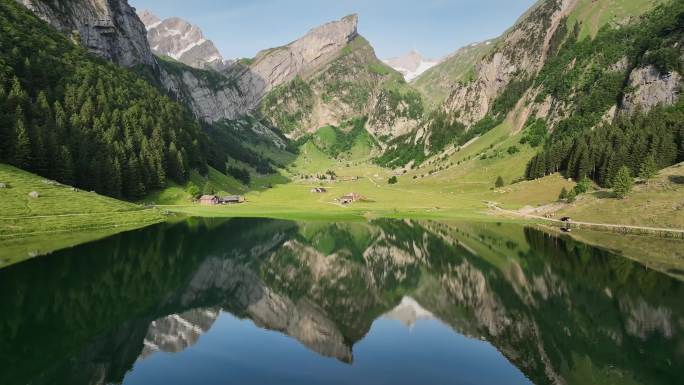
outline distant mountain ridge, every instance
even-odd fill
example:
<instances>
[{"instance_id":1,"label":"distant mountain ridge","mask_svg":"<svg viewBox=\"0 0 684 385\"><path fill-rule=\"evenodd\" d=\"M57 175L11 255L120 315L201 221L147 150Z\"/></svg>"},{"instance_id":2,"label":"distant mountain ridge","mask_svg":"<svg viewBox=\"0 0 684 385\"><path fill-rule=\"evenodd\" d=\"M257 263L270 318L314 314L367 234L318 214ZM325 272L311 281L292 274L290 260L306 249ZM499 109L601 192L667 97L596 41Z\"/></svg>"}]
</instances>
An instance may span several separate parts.
<instances>
[{"instance_id":1,"label":"distant mountain ridge","mask_svg":"<svg viewBox=\"0 0 684 385\"><path fill-rule=\"evenodd\" d=\"M426 59L415 49L404 55L384 60L384 62L402 74L407 82L412 81L426 71L438 64L439 64L439 61Z\"/></svg>"},{"instance_id":2,"label":"distant mountain ridge","mask_svg":"<svg viewBox=\"0 0 684 385\"><path fill-rule=\"evenodd\" d=\"M421 73L416 78L412 80L412 85L422 93L427 102L431 105L435 106L443 102L458 82L467 80L469 74L473 73L473 68L478 61L491 49L495 40L488 40L483 42L473 43L461 48L442 59L435 65Z\"/></svg>"}]
</instances>

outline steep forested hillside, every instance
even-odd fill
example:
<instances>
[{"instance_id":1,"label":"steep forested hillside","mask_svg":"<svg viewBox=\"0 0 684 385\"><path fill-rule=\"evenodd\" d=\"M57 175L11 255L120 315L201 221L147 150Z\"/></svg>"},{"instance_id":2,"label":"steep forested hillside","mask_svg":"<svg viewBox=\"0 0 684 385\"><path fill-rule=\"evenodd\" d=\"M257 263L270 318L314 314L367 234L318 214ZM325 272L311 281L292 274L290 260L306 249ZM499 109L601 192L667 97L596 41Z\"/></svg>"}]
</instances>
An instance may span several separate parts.
<instances>
[{"instance_id":1,"label":"steep forested hillside","mask_svg":"<svg viewBox=\"0 0 684 385\"><path fill-rule=\"evenodd\" d=\"M429 157L439 153L450 145L458 147L487 132L502 123L507 116L524 96L553 46L553 37L563 24L563 17L571 8L572 2L568 0L542 0L530 10L510 29L494 42L471 67L470 74L455 72L462 77L453 83L445 100L436 108L434 113L427 116L417 129L390 142L387 150L378 161L381 165L393 167L402 166L410 163L419 164Z\"/></svg>"},{"instance_id":2,"label":"steep forested hillside","mask_svg":"<svg viewBox=\"0 0 684 385\"><path fill-rule=\"evenodd\" d=\"M503 35L481 59L470 67L472 72L467 78L456 83L446 101L424 119L417 129L390 142L384 154L376 160L381 165L395 167L411 164L417 165L447 149L459 150L463 145L507 121L511 136L520 133L520 142L542 151L529 164L526 177L534 178L560 171L573 179L588 176L603 186L608 185L619 168L626 164L636 177L645 162L661 168L683 160L682 103L678 101L682 86L683 44L682 22L682 2L650 0L626 2L616 0L586 1L545 0L539 3L523 16L515 26ZM419 79L424 88L430 79Z\"/></svg>"},{"instance_id":3,"label":"steep forested hillside","mask_svg":"<svg viewBox=\"0 0 684 385\"><path fill-rule=\"evenodd\" d=\"M181 182L186 179L190 168L206 169L207 138L189 112L133 73L92 56L12 0L1 0L0 6L0 162L9 163L38 174L86 189L117 197L137 198L154 188L163 187L168 179Z\"/></svg>"},{"instance_id":4,"label":"steep forested hillside","mask_svg":"<svg viewBox=\"0 0 684 385\"><path fill-rule=\"evenodd\" d=\"M604 29L593 39L578 40L580 26L569 32L558 55L548 62L534 83L540 88L536 101L546 100L557 116L548 119L554 126L554 132L541 153L530 162L527 171L527 178L536 178L560 170L569 177L580 178L587 176L608 187L619 168L626 164L636 177L645 162L654 163L659 169L684 160L684 101L677 102L681 87L681 76L684 66L682 46L684 39L684 3L677 1L653 10L637 22L618 29Z\"/></svg>"}]
</instances>

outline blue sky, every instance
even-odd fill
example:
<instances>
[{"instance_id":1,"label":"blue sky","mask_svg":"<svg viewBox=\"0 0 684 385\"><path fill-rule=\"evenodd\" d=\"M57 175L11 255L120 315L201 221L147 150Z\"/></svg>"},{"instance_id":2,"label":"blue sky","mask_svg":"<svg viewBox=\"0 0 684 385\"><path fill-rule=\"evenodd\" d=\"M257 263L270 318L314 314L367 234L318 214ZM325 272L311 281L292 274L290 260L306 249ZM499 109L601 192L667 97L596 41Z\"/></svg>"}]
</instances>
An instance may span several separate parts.
<instances>
[{"instance_id":1,"label":"blue sky","mask_svg":"<svg viewBox=\"0 0 684 385\"><path fill-rule=\"evenodd\" d=\"M253 57L259 50L289 43L316 26L352 13L359 13L359 32L370 41L381 59L404 54L414 47L428 58L439 58L454 51L459 47L498 36L515 22L536 0L272 0L129 0L130 4L139 9L149 9L162 18L177 16L199 26L204 32L207 38L211 39L226 58Z\"/></svg>"}]
</instances>

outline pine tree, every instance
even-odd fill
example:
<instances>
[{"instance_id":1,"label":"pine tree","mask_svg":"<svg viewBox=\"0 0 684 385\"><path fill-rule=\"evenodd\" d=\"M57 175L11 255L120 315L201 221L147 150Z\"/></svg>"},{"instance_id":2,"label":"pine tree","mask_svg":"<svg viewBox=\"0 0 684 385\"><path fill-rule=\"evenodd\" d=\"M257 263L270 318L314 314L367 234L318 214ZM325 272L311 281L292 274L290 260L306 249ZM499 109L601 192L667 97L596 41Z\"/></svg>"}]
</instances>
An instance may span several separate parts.
<instances>
[{"instance_id":1,"label":"pine tree","mask_svg":"<svg viewBox=\"0 0 684 385\"><path fill-rule=\"evenodd\" d=\"M495 187L499 188L504 186L505 184L503 178L500 176L498 176L495 182Z\"/></svg>"},{"instance_id":2,"label":"pine tree","mask_svg":"<svg viewBox=\"0 0 684 385\"><path fill-rule=\"evenodd\" d=\"M13 164L20 168L26 168L30 165L31 155L31 145L29 136L25 124L24 115L21 107L18 106L15 115L15 123L14 130L15 134L14 147L14 151L12 159Z\"/></svg>"},{"instance_id":3,"label":"pine tree","mask_svg":"<svg viewBox=\"0 0 684 385\"><path fill-rule=\"evenodd\" d=\"M120 164L118 159L113 159L112 166L110 172L111 176L108 181L108 190L107 194L116 197L120 197L122 193L122 177L121 173L122 173Z\"/></svg>"},{"instance_id":4,"label":"pine tree","mask_svg":"<svg viewBox=\"0 0 684 385\"><path fill-rule=\"evenodd\" d=\"M627 166L622 166L618 171L612 182L612 187L615 194L619 199L624 199L631 190L633 186L633 180L631 172Z\"/></svg>"},{"instance_id":5,"label":"pine tree","mask_svg":"<svg viewBox=\"0 0 684 385\"><path fill-rule=\"evenodd\" d=\"M568 192L566 188L564 186L561 190L561 191L558 198L559 201L563 201L563 200L567 199L568 195Z\"/></svg>"},{"instance_id":6,"label":"pine tree","mask_svg":"<svg viewBox=\"0 0 684 385\"><path fill-rule=\"evenodd\" d=\"M142 182L142 174L140 165L138 159L134 154L128 159L128 163L124 173L124 192L125 196L132 198L137 198L143 196L145 190L144 186Z\"/></svg>"},{"instance_id":7,"label":"pine tree","mask_svg":"<svg viewBox=\"0 0 684 385\"><path fill-rule=\"evenodd\" d=\"M587 176L584 176L577 184L574 188L575 191L577 195L586 193L589 189L591 186L591 182Z\"/></svg>"},{"instance_id":8,"label":"pine tree","mask_svg":"<svg viewBox=\"0 0 684 385\"><path fill-rule=\"evenodd\" d=\"M66 146L61 146L58 151L57 154L55 170L55 179L67 184L73 184L74 180L73 163L72 155L69 150Z\"/></svg>"},{"instance_id":9,"label":"pine tree","mask_svg":"<svg viewBox=\"0 0 684 385\"><path fill-rule=\"evenodd\" d=\"M658 171L657 165L653 156L654 155L648 155L644 160L640 167L639 177L645 180L651 179L657 175Z\"/></svg>"},{"instance_id":10,"label":"pine tree","mask_svg":"<svg viewBox=\"0 0 684 385\"><path fill-rule=\"evenodd\" d=\"M573 189L571 189L568 193L566 198L568 203L574 203L576 199L577 194L575 190Z\"/></svg>"}]
</instances>

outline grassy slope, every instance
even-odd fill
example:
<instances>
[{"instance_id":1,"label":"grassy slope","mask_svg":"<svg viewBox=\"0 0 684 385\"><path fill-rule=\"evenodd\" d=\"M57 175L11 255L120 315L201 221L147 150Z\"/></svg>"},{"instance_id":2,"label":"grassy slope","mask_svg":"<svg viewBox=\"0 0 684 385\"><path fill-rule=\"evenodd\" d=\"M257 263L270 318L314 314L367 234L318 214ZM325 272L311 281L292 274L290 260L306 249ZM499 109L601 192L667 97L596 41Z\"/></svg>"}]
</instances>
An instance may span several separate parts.
<instances>
[{"instance_id":1,"label":"grassy slope","mask_svg":"<svg viewBox=\"0 0 684 385\"><path fill-rule=\"evenodd\" d=\"M473 68L477 61L483 57L494 44L478 43L460 49L440 63L422 74L410 84L420 91L424 99L428 105L433 107L438 105L446 99L453 84L459 81L466 81Z\"/></svg>"},{"instance_id":2,"label":"grassy slope","mask_svg":"<svg viewBox=\"0 0 684 385\"><path fill-rule=\"evenodd\" d=\"M37 255L111 234L161 221L163 217L157 209L145 209L139 206L96 194L82 191L76 192L67 186L47 184L43 178L7 165L0 164L0 182L8 184L9 188L0 189L0 266L15 262L29 256ZM33 191L40 192L40 198L31 198L27 195Z\"/></svg>"},{"instance_id":3,"label":"grassy slope","mask_svg":"<svg viewBox=\"0 0 684 385\"><path fill-rule=\"evenodd\" d=\"M663 169L657 177L645 184L636 185L633 191L623 200L615 199L609 191L602 190L581 196L574 204L567 205L559 211L559 215L565 215L570 216L579 221L660 227L684 228L684 163Z\"/></svg>"},{"instance_id":4,"label":"grassy slope","mask_svg":"<svg viewBox=\"0 0 684 385\"><path fill-rule=\"evenodd\" d=\"M580 39L596 36L597 32L605 25L617 26L630 17L641 15L656 6L657 4L666 2L667 0L579 0L578 5L568 18L568 24L571 28L579 20L582 25L580 33Z\"/></svg>"},{"instance_id":5,"label":"grassy slope","mask_svg":"<svg viewBox=\"0 0 684 385\"><path fill-rule=\"evenodd\" d=\"M308 191L316 184L297 182L277 186L272 189L247 194L248 201L245 205L211 208L187 205L171 209L191 214L214 216L270 216L290 218L355 218L385 216L393 217L471 218L483 216L487 201L494 201L509 209L519 209L529 205L535 207L556 203L561 188L571 189L575 183L556 174L538 180L514 182L523 178L525 165L537 150L518 143L522 133L512 133L508 120L466 147L447 156L434 157L420 167L399 176L399 183L390 186L386 181L394 172L363 162L350 165L330 158L310 142L305 145L293 169L304 174L322 173L329 169L335 170L339 176L361 176L359 181L327 184L329 192L325 194L313 194ZM636 187L634 192L624 201L615 199L602 192L581 196L576 203L562 210L562 214L581 220L596 222L684 228L684 185L673 182L674 178L684 178L684 166L665 169L659 178L646 185ZM371 200L343 207L335 203L334 199L348 192L356 192ZM501 175L506 184L501 188L494 188L494 181ZM521 151L511 155L505 150L514 145ZM482 154L487 154L486 159L482 159Z\"/></svg>"}]
</instances>

